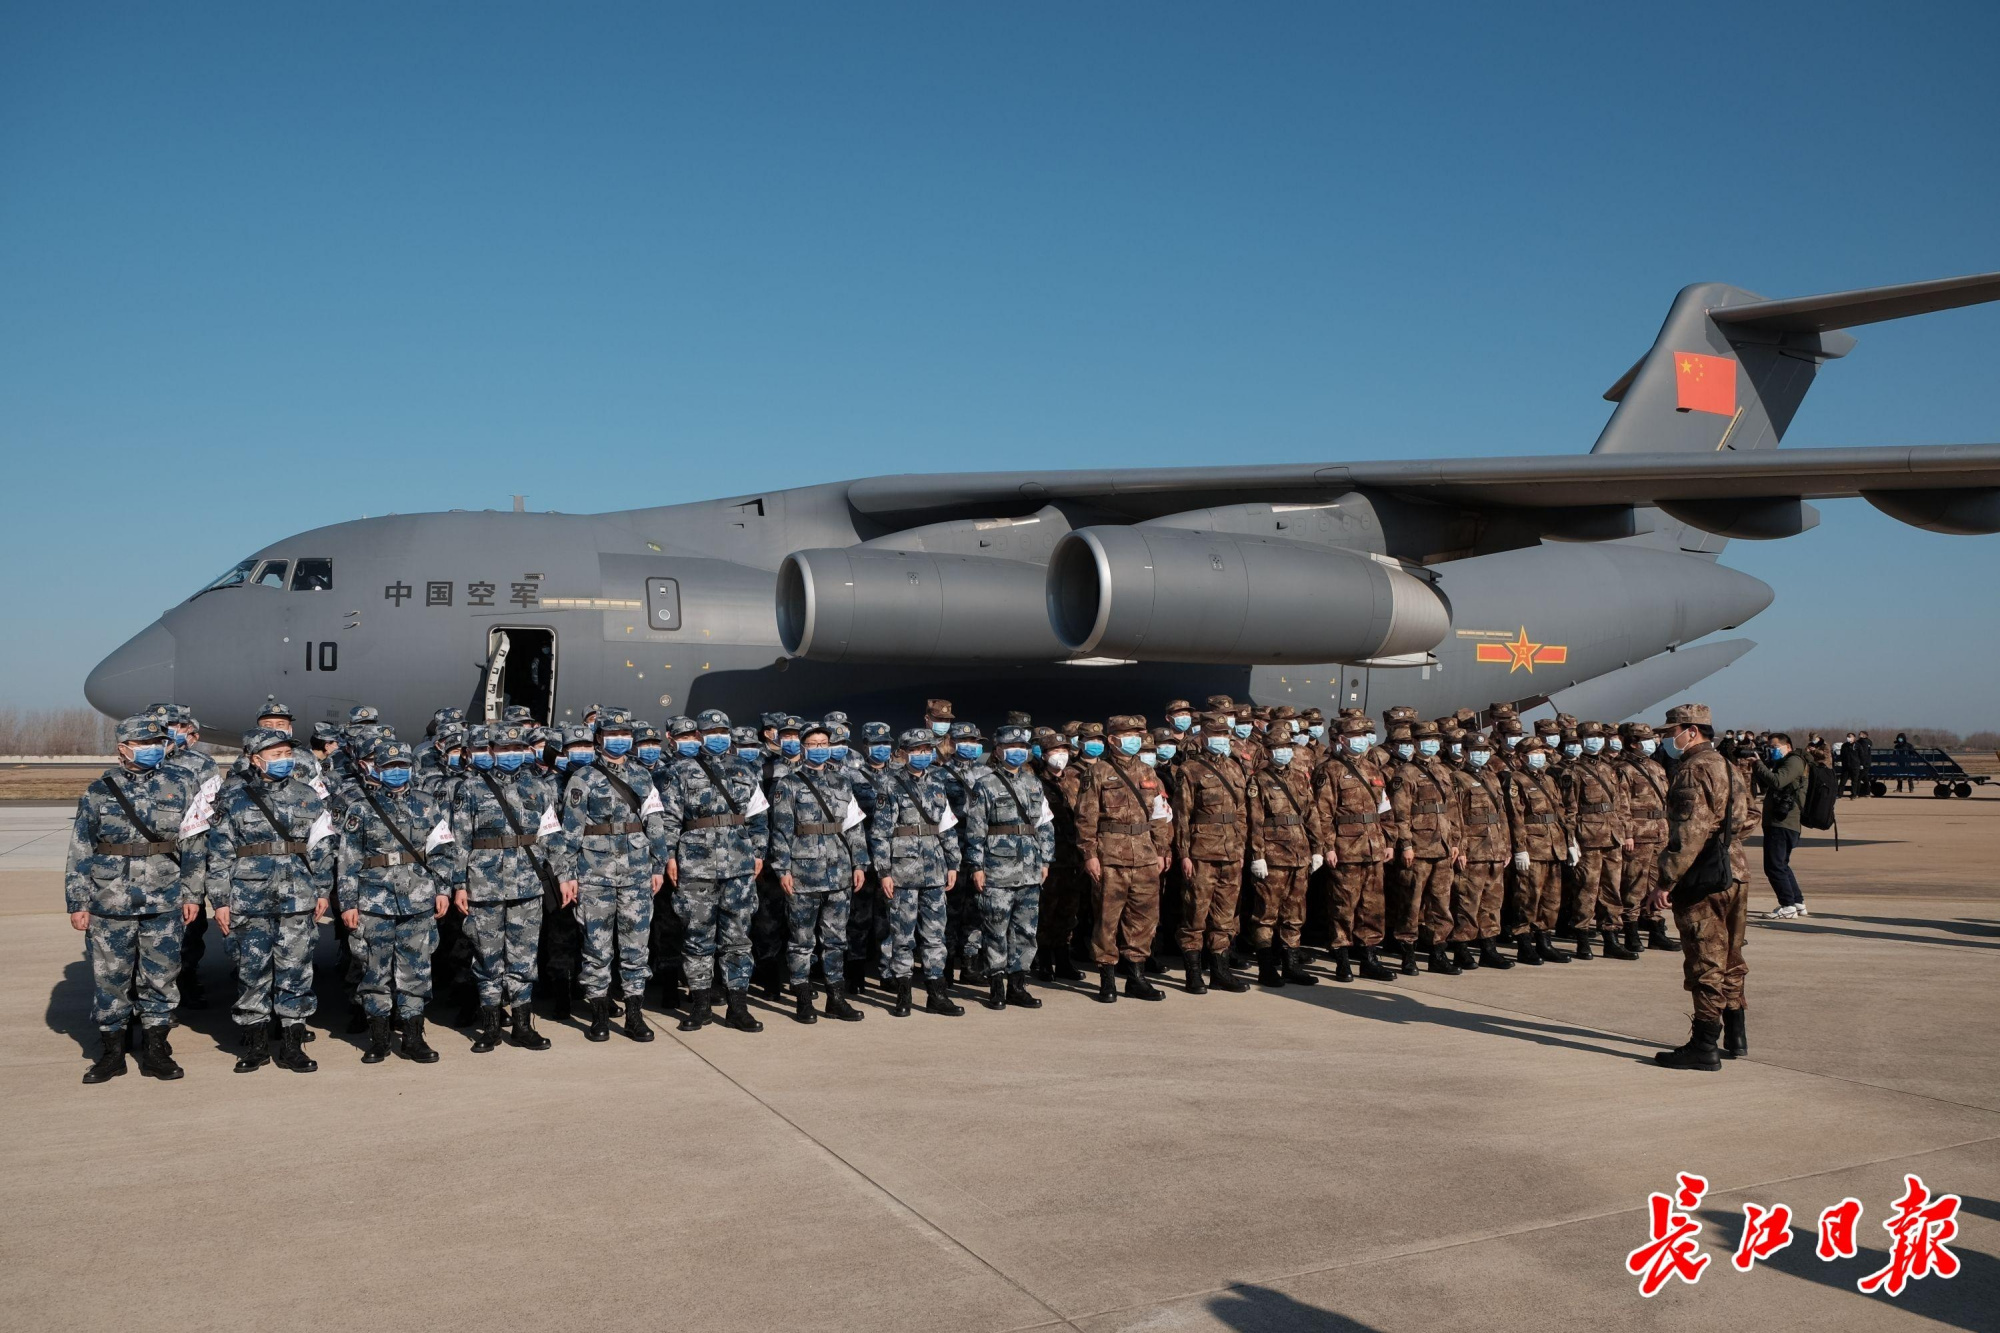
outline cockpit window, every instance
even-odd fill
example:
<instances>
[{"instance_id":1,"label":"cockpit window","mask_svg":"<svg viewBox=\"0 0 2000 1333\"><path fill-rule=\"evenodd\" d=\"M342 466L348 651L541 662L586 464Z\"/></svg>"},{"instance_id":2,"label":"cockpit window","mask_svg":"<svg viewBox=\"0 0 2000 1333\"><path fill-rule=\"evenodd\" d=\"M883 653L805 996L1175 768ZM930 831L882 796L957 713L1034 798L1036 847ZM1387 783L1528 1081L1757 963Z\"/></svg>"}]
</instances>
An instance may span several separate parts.
<instances>
[{"instance_id":1,"label":"cockpit window","mask_svg":"<svg viewBox=\"0 0 2000 1333\"><path fill-rule=\"evenodd\" d=\"M247 581L259 562L253 557L240 562L198 591L193 597L198 597L208 592L220 589L241 586Z\"/></svg>"},{"instance_id":2,"label":"cockpit window","mask_svg":"<svg viewBox=\"0 0 2000 1333\"><path fill-rule=\"evenodd\" d=\"M291 587L292 591L331 591L333 586L330 558L301 558L296 563L292 576Z\"/></svg>"},{"instance_id":3,"label":"cockpit window","mask_svg":"<svg viewBox=\"0 0 2000 1333\"><path fill-rule=\"evenodd\" d=\"M282 590L285 584L289 563L285 560L271 560L264 562L255 575L253 582L258 586L264 586Z\"/></svg>"}]
</instances>

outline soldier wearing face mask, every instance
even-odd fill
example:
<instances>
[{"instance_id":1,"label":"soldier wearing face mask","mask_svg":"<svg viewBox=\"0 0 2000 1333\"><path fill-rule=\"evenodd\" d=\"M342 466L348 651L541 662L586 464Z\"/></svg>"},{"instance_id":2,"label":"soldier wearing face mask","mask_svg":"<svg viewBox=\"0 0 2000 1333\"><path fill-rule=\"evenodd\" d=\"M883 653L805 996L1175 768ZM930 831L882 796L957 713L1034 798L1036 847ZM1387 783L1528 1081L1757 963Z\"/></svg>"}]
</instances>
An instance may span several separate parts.
<instances>
[{"instance_id":1,"label":"soldier wearing face mask","mask_svg":"<svg viewBox=\"0 0 2000 1333\"><path fill-rule=\"evenodd\" d=\"M957 1017L965 1011L949 997L946 979L946 895L956 880L962 857L959 823L936 765L938 733L929 726L905 731L899 739L900 764L894 765L878 789L875 810L869 821L869 853L885 896L889 927L882 944L884 980L896 990L891 1016L908 1016L911 1010L912 973L921 965L927 990L926 1013Z\"/></svg>"},{"instance_id":2,"label":"soldier wearing face mask","mask_svg":"<svg viewBox=\"0 0 2000 1333\"><path fill-rule=\"evenodd\" d=\"M1305 968L1301 946L1309 878L1324 860L1313 848L1327 842L1325 831L1317 826L1318 811L1313 799L1313 771L1302 765L1297 747L1303 739L1290 720L1275 720L1269 733L1268 761L1246 781L1248 869L1258 898L1251 935L1259 964L1258 984L1270 987L1318 984L1319 978Z\"/></svg>"},{"instance_id":3,"label":"soldier wearing face mask","mask_svg":"<svg viewBox=\"0 0 2000 1333\"><path fill-rule=\"evenodd\" d=\"M1419 934L1429 937L1428 966L1431 972L1457 976L1463 968L1446 953L1453 931L1451 887L1460 850L1457 789L1452 773L1441 758L1442 742L1435 724L1419 720L1397 738L1395 764L1388 785L1396 843L1399 891L1389 897L1390 931L1399 948L1403 975L1415 975Z\"/></svg>"},{"instance_id":4,"label":"soldier wearing face mask","mask_svg":"<svg viewBox=\"0 0 2000 1333\"><path fill-rule=\"evenodd\" d=\"M853 895L849 927L849 948L846 973L851 994L864 994L867 977L872 973L880 981L883 976L879 969L879 945L886 926L885 903L874 867L864 858L864 888ZM878 721L865 722L859 732L859 743L850 768L851 788L866 818L872 816L894 755L894 734L888 724Z\"/></svg>"},{"instance_id":5,"label":"soldier wearing face mask","mask_svg":"<svg viewBox=\"0 0 2000 1333\"><path fill-rule=\"evenodd\" d=\"M466 779L457 785L451 812L454 836L462 850L453 904L465 918L472 949L471 969L479 1008L473 1053L489 1053L501 1043L503 1019L511 1019L511 1042L522 1049L545 1050L552 1044L532 1026L532 1005L546 896L552 894L565 909L574 902L574 890L565 890L547 863L550 839L561 827L555 784L530 761L530 733L518 723L469 728L467 739L471 761Z\"/></svg>"},{"instance_id":6,"label":"soldier wearing face mask","mask_svg":"<svg viewBox=\"0 0 2000 1333\"><path fill-rule=\"evenodd\" d=\"M1027 970L1037 949L1041 890L1055 851L1054 819L1041 783L1027 766L1031 755L1031 733L1026 726L1005 726L998 733L997 763L976 768L967 792L964 842L965 864L977 896L989 994L982 1004L995 1011L1008 1007L1039 1008L1042 1002L1027 989Z\"/></svg>"},{"instance_id":7,"label":"soldier wearing face mask","mask_svg":"<svg viewBox=\"0 0 2000 1333\"><path fill-rule=\"evenodd\" d=\"M1569 962L1569 956L1558 951L1552 942L1562 902L1562 867L1570 860L1572 840L1564 818L1565 802L1560 788L1548 770L1549 752L1539 736L1524 738L1519 748L1521 766L1508 783L1514 843L1513 867L1519 889L1517 948L1519 961L1531 965Z\"/></svg>"},{"instance_id":8,"label":"soldier wearing face mask","mask_svg":"<svg viewBox=\"0 0 2000 1333\"><path fill-rule=\"evenodd\" d=\"M1054 823L1054 851L1049 875L1043 886L1035 975L1043 982L1084 980L1084 973L1075 965L1072 943L1083 905L1089 900L1090 885L1078 839L1076 816L1082 774L1066 736L1050 729L1036 735L1042 752L1035 765Z\"/></svg>"},{"instance_id":9,"label":"soldier wearing face mask","mask_svg":"<svg viewBox=\"0 0 2000 1333\"><path fill-rule=\"evenodd\" d=\"M1578 726L1578 753L1570 759L1565 777L1566 815L1580 854L1576 865L1577 895L1573 918L1578 958L1590 956L1589 934L1594 928L1600 936L1605 957L1630 961L1638 956L1623 945L1623 858L1632 844L1629 831L1632 817L1628 790L1615 763L1604 752L1606 729L1600 722L1586 721Z\"/></svg>"},{"instance_id":10,"label":"soldier wearing face mask","mask_svg":"<svg viewBox=\"0 0 2000 1333\"><path fill-rule=\"evenodd\" d=\"M954 980L954 971L974 986L985 981L985 961L978 898L969 874L960 876L947 896L947 984ZM945 744L940 747L936 768L961 830L961 852L970 787L979 770L986 766L986 747L978 726L968 721L952 721Z\"/></svg>"},{"instance_id":11,"label":"soldier wearing face mask","mask_svg":"<svg viewBox=\"0 0 2000 1333\"><path fill-rule=\"evenodd\" d=\"M1172 801L1174 816L1174 852L1186 886L1178 938L1189 993L1205 994L1203 951L1216 988L1232 992L1246 989L1229 968L1228 954L1235 935L1248 825L1246 808L1247 760L1238 760L1235 750L1250 747L1218 713L1202 718L1202 746L1184 760Z\"/></svg>"},{"instance_id":12,"label":"soldier wearing face mask","mask_svg":"<svg viewBox=\"0 0 2000 1333\"><path fill-rule=\"evenodd\" d=\"M1460 840L1453 885L1453 960L1465 971L1477 966L1506 970L1514 965L1498 951L1506 870L1514 851L1506 770L1497 763L1492 741L1478 732L1464 733L1465 766L1454 774L1458 785L1456 814ZM1471 949L1475 941L1478 947L1476 959Z\"/></svg>"},{"instance_id":13,"label":"soldier wearing face mask","mask_svg":"<svg viewBox=\"0 0 2000 1333\"><path fill-rule=\"evenodd\" d=\"M1174 816L1163 786L1154 772L1138 762L1146 720L1140 715L1115 715L1104 725L1111 742L1102 755L1088 759L1078 797L1077 830L1097 908L1092 950L1099 969L1098 1001L1108 1003L1116 1001L1115 976L1121 963L1128 970L1125 995L1144 1000L1161 1000L1163 994L1147 980L1145 966L1158 924L1160 882L1174 852Z\"/></svg>"},{"instance_id":14,"label":"soldier wearing face mask","mask_svg":"<svg viewBox=\"0 0 2000 1333\"><path fill-rule=\"evenodd\" d=\"M1639 950L1643 931L1645 948L1656 950L1674 950L1678 945L1666 934L1663 917L1657 912L1648 915L1643 902L1657 880L1657 861L1667 839L1667 773L1654 756L1659 745L1653 729L1646 723L1627 723L1619 728L1624 746L1616 767L1627 793L1630 818L1629 828L1631 844L1621 869L1621 913L1627 949Z\"/></svg>"},{"instance_id":15,"label":"soldier wearing face mask","mask_svg":"<svg viewBox=\"0 0 2000 1333\"><path fill-rule=\"evenodd\" d=\"M802 761L778 783L770 813L770 864L788 900L787 978L796 999L795 1019L803 1024L817 1023L811 969L816 948L827 985L826 1014L839 1021L856 1022L864 1016L848 1002L845 980L852 896L861 889L869 856L864 813L844 765L835 764L829 731L824 723L808 724L802 729Z\"/></svg>"},{"instance_id":16,"label":"soldier wearing face mask","mask_svg":"<svg viewBox=\"0 0 2000 1333\"><path fill-rule=\"evenodd\" d=\"M1390 807L1370 754L1372 725L1366 717L1348 716L1339 723L1338 747L1319 771L1315 799L1318 827L1323 840L1317 848L1333 872L1331 919L1336 982L1350 982L1355 977L1349 950L1360 949L1362 977L1379 981L1393 981L1395 974L1381 964L1377 953L1384 933L1384 866L1392 851L1382 822Z\"/></svg>"},{"instance_id":17,"label":"soldier wearing face mask","mask_svg":"<svg viewBox=\"0 0 2000 1333\"><path fill-rule=\"evenodd\" d=\"M733 736L728 715L711 708L698 714L699 743L692 755L686 754L685 737L676 737L678 756L664 794L664 836L670 852L665 871L673 887L672 906L683 922L685 945L683 968L689 999L679 1030L694 1031L713 1021L712 1007L719 989L728 999L724 1025L747 1032L762 1031L762 1023L747 1010L751 974L751 922L757 906L756 877L762 872L768 840L768 800L760 785L763 757L755 735Z\"/></svg>"}]
</instances>

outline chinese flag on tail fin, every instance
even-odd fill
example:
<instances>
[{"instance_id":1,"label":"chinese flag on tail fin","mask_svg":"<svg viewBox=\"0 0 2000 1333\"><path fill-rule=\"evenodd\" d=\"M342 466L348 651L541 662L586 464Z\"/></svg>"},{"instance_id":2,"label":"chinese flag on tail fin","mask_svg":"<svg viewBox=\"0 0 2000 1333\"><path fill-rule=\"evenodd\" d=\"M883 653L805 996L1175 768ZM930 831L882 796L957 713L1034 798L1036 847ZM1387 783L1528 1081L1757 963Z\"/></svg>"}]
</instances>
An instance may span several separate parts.
<instances>
[{"instance_id":1,"label":"chinese flag on tail fin","mask_svg":"<svg viewBox=\"0 0 2000 1333\"><path fill-rule=\"evenodd\" d=\"M1677 383L1677 410L1696 411L1733 416L1736 410L1736 388L1737 362L1730 358L1677 351L1674 355Z\"/></svg>"}]
</instances>

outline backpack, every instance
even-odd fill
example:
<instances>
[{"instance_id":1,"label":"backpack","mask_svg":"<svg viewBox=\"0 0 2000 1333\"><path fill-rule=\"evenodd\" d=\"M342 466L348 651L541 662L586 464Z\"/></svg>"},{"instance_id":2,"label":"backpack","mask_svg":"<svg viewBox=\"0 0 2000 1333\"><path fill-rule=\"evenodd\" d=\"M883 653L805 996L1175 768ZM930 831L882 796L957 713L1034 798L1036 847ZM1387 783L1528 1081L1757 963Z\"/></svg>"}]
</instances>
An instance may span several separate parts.
<instances>
[{"instance_id":1,"label":"backpack","mask_svg":"<svg viewBox=\"0 0 2000 1333\"><path fill-rule=\"evenodd\" d=\"M1812 763L1808 767L1807 791L1800 812L1800 822L1805 827L1824 830L1834 827L1838 782L1830 766Z\"/></svg>"}]
</instances>

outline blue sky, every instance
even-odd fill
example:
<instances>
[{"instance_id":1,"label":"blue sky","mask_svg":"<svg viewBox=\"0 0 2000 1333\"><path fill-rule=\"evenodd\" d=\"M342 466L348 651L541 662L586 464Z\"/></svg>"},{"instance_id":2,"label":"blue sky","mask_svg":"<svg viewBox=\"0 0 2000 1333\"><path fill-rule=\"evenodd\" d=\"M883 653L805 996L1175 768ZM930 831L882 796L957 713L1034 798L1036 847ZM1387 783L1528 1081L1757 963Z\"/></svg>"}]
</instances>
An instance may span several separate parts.
<instances>
[{"instance_id":1,"label":"blue sky","mask_svg":"<svg viewBox=\"0 0 2000 1333\"><path fill-rule=\"evenodd\" d=\"M6 458L0 704L75 704L98 657L243 553L289 532L366 513L476 506L605 510L898 470L1584 452L1610 410L1599 395L1649 343L1676 289L1711 278L1782 296L2000 268L1995 7L1715 6L1441 8L1368 16L1346 6L42 5L0 4L0 447ZM1923 534L1848 500L1799 540L1730 546L1725 560L1772 583L1779 600L1747 629L1763 646L1700 691L1733 716L1994 727L2000 539ZM1864 328L1854 354L1825 371L1787 437L1791 446L2000 440L2000 306Z\"/></svg>"}]
</instances>

